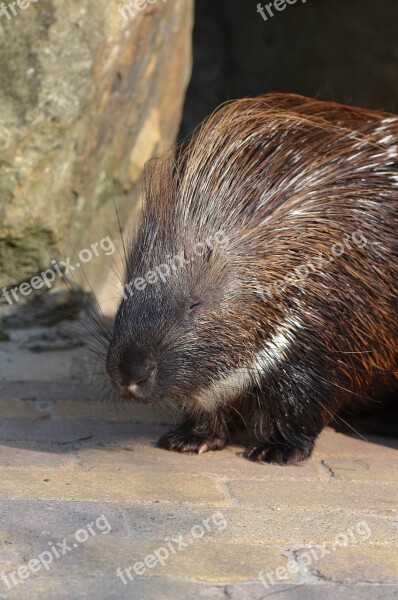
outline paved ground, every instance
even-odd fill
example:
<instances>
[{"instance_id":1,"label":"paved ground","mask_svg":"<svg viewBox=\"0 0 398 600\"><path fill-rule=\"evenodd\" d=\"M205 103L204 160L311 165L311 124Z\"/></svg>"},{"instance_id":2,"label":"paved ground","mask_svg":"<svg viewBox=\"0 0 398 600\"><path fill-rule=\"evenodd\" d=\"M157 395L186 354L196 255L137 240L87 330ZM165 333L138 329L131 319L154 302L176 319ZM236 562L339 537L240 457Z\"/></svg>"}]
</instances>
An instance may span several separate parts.
<instances>
[{"instance_id":1,"label":"paved ground","mask_svg":"<svg viewBox=\"0 0 398 600\"><path fill-rule=\"evenodd\" d=\"M27 333L11 332L12 341L0 343L0 463L1 475L0 498L0 598L37 600L70 598L172 600L203 599L258 600L274 596L283 599L398 599L398 440L373 438L364 441L326 429L311 460L300 467L255 466L241 457L242 448L235 446L218 453L193 456L170 454L151 445L167 428L168 416L150 413L141 407L121 408L117 413L112 405L103 404L82 381L90 368L81 350L68 348L39 331L31 330Z\"/></svg>"}]
</instances>

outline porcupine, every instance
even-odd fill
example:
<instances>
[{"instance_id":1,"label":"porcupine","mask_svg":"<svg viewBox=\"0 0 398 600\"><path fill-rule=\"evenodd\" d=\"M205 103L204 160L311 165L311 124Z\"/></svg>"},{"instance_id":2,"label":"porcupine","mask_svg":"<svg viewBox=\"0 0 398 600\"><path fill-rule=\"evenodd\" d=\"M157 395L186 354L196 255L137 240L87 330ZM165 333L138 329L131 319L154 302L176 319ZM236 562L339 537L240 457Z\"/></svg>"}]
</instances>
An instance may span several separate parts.
<instances>
[{"instance_id":1,"label":"porcupine","mask_svg":"<svg viewBox=\"0 0 398 600\"><path fill-rule=\"evenodd\" d=\"M182 414L182 424L159 440L159 447L182 452L201 452L222 448L229 440L229 430L239 422L256 436L244 452L247 458L263 462L294 463L309 457L319 432L344 409L377 404L398 389L397 316L398 240L398 118L394 115L315 100L291 94L271 94L226 103L204 122L186 145L148 164L144 185L144 199L140 223L127 258L126 282L129 288L118 309L107 357L107 371L119 396L160 406L174 405Z\"/></svg>"}]
</instances>

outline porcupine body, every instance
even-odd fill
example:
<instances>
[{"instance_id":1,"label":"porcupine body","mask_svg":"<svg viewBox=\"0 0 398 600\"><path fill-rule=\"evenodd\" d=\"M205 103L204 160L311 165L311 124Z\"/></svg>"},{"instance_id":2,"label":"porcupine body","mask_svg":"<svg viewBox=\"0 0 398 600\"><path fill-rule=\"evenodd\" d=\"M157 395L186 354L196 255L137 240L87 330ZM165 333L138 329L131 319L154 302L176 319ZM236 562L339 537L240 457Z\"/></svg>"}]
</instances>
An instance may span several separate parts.
<instances>
[{"instance_id":1,"label":"porcupine body","mask_svg":"<svg viewBox=\"0 0 398 600\"><path fill-rule=\"evenodd\" d=\"M287 94L273 94L227 103L208 119L183 149L148 165L142 218L128 258L127 287L117 315L106 367L116 390L124 398L179 408L184 422L160 440L159 446L177 451L200 452L223 447L228 439L228 430L237 419L256 435L256 441L245 450L247 459L290 464L310 456L318 433L341 410L375 405L398 390L398 341L397 298L398 260L398 117Z\"/></svg>"}]
</instances>

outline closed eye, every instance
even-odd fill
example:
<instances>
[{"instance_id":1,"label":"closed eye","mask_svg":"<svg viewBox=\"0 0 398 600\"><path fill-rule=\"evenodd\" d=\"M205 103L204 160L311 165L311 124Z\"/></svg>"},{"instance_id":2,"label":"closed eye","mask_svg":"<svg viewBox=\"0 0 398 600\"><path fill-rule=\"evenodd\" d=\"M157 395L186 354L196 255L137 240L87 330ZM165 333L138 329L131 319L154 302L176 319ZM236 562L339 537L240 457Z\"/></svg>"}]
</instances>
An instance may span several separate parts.
<instances>
[{"instance_id":1,"label":"closed eye","mask_svg":"<svg viewBox=\"0 0 398 600\"><path fill-rule=\"evenodd\" d=\"M193 304L189 307L189 309L190 311L199 306L203 303L201 302L197 302Z\"/></svg>"}]
</instances>

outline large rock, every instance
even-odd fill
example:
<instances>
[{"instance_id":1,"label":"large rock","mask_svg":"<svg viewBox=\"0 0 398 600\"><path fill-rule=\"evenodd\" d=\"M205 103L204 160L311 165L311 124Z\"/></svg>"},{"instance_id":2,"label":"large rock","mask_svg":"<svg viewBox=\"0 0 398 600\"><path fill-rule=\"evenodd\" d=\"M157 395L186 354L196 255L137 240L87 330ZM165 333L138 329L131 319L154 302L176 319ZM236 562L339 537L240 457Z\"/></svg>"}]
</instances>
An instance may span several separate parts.
<instances>
[{"instance_id":1,"label":"large rock","mask_svg":"<svg viewBox=\"0 0 398 600\"><path fill-rule=\"evenodd\" d=\"M173 144L178 130L185 91L190 74L191 54L192 0L137 0L131 4L142 7L133 18L125 8L125 19L118 8L118 0L18 0L13 9L0 15L0 288L27 280L50 265L52 257L72 256L108 235L116 236L117 219L108 186L107 171L114 191L123 224L137 203L143 166L147 160ZM85 266L91 284L96 288L114 259L102 251ZM78 284L86 285L82 271L74 271Z\"/></svg>"}]
</instances>

